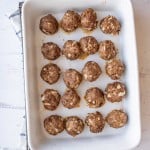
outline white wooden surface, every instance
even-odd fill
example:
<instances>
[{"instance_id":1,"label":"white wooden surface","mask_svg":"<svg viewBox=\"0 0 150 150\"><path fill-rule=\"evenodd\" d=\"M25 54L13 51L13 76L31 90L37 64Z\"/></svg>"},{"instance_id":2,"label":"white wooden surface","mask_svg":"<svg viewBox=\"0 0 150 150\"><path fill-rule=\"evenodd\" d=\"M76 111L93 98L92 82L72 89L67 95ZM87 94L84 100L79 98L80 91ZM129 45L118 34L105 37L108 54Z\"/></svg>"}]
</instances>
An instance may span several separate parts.
<instances>
[{"instance_id":1,"label":"white wooden surface","mask_svg":"<svg viewBox=\"0 0 150 150\"><path fill-rule=\"evenodd\" d=\"M17 149L20 136L19 136L21 129L21 119L24 113L24 100L23 77L23 71L21 46L11 26L7 15L17 8L19 0L1 0L0 3L0 103L5 102L5 104L12 105L18 109L0 108L0 150L7 147L14 150ZM132 0L134 9L137 39L138 53L139 57L139 61L141 92L141 103L142 133L142 137L140 145L135 150L149 150L150 148L150 90L149 85L150 87L150 62L149 64L150 58L150 0Z\"/></svg>"}]
</instances>

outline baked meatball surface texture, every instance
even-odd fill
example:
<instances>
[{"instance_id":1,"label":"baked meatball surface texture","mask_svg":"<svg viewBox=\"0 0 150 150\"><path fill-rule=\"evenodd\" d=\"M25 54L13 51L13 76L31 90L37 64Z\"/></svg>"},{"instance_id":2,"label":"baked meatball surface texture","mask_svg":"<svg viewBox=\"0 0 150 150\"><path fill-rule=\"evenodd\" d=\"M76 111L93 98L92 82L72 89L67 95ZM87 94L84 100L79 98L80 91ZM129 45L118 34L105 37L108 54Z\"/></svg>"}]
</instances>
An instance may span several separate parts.
<instances>
[{"instance_id":1,"label":"baked meatball surface texture","mask_svg":"<svg viewBox=\"0 0 150 150\"><path fill-rule=\"evenodd\" d=\"M89 55L91 54L95 54L98 50L99 45L96 39L92 36L85 36L87 37L82 37L80 40L80 45L82 49L83 52Z\"/></svg>"},{"instance_id":2,"label":"baked meatball surface texture","mask_svg":"<svg viewBox=\"0 0 150 150\"><path fill-rule=\"evenodd\" d=\"M96 27L97 29L97 15L95 11L91 8L88 8L84 10L81 15L81 26L84 30L91 31L95 29Z\"/></svg>"},{"instance_id":3,"label":"baked meatball surface texture","mask_svg":"<svg viewBox=\"0 0 150 150\"><path fill-rule=\"evenodd\" d=\"M101 113L100 112L97 112L93 113L89 113L85 120L85 122L89 128L92 133L98 133L103 131L101 130L103 130L105 125L105 121Z\"/></svg>"},{"instance_id":4,"label":"baked meatball surface texture","mask_svg":"<svg viewBox=\"0 0 150 150\"><path fill-rule=\"evenodd\" d=\"M84 79L90 82L92 82L96 80L97 78L98 80L98 78L101 74L102 72L100 67L96 62L92 61L88 61L85 65L83 69L82 70L82 74Z\"/></svg>"},{"instance_id":5,"label":"baked meatball surface texture","mask_svg":"<svg viewBox=\"0 0 150 150\"><path fill-rule=\"evenodd\" d=\"M42 68L42 69L40 74L42 79L46 82L50 84L53 84L57 82L60 76L61 69L60 71L60 69L56 64L50 63L46 65Z\"/></svg>"},{"instance_id":6,"label":"baked meatball surface texture","mask_svg":"<svg viewBox=\"0 0 150 150\"><path fill-rule=\"evenodd\" d=\"M101 89L100 89L96 87L91 87L93 88L89 88L86 92L84 97L87 103L90 108L97 108L103 106L105 102L104 95L104 94Z\"/></svg>"},{"instance_id":7,"label":"baked meatball surface texture","mask_svg":"<svg viewBox=\"0 0 150 150\"><path fill-rule=\"evenodd\" d=\"M64 15L60 23L61 26L63 30L67 32L71 32L77 29L80 25L80 15L74 11L70 10L68 10Z\"/></svg>"},{"instance_id":8,"label":"baked meatball surface texture","mask_svg":"<svg viewBox=\"0 0 150 150\"><path fill-rule=\"evenodd\" d=\"M112 111L108 114L106 118L106 122L108 123L110 127L116 128L120 128L124 126L127 122L128 118L127 114L121 110L114 110Z\"/></svg>"},{"instance_id":9,"label":"baked meatball surface texture","mask_svg":"<svg viewBox=\"0 0 150 150\"><path fill-rule=\"evenodd\" d=\"M48 117L44 120L44 127L47 132L52 135L56 135L60 133L64 130L65 124L64 126L64 121L62 117L57 115L52 115Z\"/></svg>"},{"instance_id":10,"label":"baked meatball surface texture","mask_svg":"<svg viewBox=\"0 0 150 150\"><path fill-rule=\"evenodd\" d=\"M105 91L105 96L107 100L113 103L114 102L118 102L122 101L122 100L125 96L127 92L126 93L126 89L125 84L124 84L120 82L116 82L112 83L109 83L106 88Z\"/></svg>"},{"instance_id":11,"label":"baked meatball surface texture","mask_svg":"<svg viewBox=\"0 0 150 150\"><path fill-rule=\"evenodd\" d=\"M121 29L121 25L117 18L113 16L109 15L110 16L107 16L101 20L99 26L103 33L108 34L116 35L119 34L119 33Z\"/></svg>"},{"instance_id":12,"label":"baked meatball surface texture","mask_svg":"<svg viewBox=\"0 0 150 150\"><path fill-rule=\"evenodd\" d=\"M56 19L53 15L49 14L41 18L39 27L42 32L48 35L55 34L58 30L58 23Z\"/></svg>"},{"instance_id":13,"label":"baked meatball surface texture","mask_svg":"<svg viewBox=\"0 0 150 150\"><path fill-rule=\"evenodd\" d=\"M83 120L76 116L70 116L71 117L67 117L65 120L65 128L68 134L74 137L75 136L79 134L83 131L84 127L84 123Z\"/></svg>"},{"instance_id":14,"label":"baked meatball surface texture","mask_svg":"<svg viewBox=\"0 0 150 150\"><path fill-rule=\"evenodd\" d=\"M70 69L72 68L68 69L65 73L64 72L63 79L67 87L70 88L74 89L78 88L78 87L80 84L82 80L82 74L76 70L74 69Z\"/></svg>"},{"instance_id":15,"label":"baked meatball surface texture","mask_svg":"<svg viewBox=\"0 0 150 150\"><path fill-rule=\"evenodd\" d=\"M107 60L109 60L115 57L116 56L118 51L114 44L111 40L107 40L100 42L99 47L99 55L102 59Z\"/></svg>"}]
</instances>

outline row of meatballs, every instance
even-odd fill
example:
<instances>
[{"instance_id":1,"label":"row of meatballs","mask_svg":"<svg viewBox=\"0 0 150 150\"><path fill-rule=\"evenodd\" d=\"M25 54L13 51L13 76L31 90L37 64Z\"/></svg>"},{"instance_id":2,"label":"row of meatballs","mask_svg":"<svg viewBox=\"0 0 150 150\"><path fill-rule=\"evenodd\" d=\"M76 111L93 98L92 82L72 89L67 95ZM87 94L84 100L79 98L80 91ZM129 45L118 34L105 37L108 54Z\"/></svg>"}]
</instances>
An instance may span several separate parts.
<instances>
[{"instance_id":1,"label":"row of meatballs","mask_svg":"<svg viewBox=\"0 0 150 150\"><path fill-rule=\"evenodd\" d=\"M56 135L60 133L65 129L69 135L73 136L74 137L78 135L83 132L85 126L83 120L77 116L70 116L66 118L64 118L58 115L51 115L44 120L44 127L47 132L51 135ZM98 133L102 132L105 126L105 121L107 122L110 127L116 128L120 128L124 126L127 122L128 118L127 114L124 111L120 110L113 110L107 115L105 119L104 119L103 115L99 112L98 111L94 113L89 113L85 119L85 123L89 128L91 133Z\"/></svg>"},{"instance_id":2,"label":"row of meatballs","mask_svg":"<svg viewBox=\"0 0 150 150\"><path fill-rule=\"evenodd\" d=\"M126 88L124 84L120 82L114 82L108 84L104 92L100 89L97 87L92 87L86 90L84 97L89 108L95 108L102 107L105 103L105 99L106 99L110 102L114 103L115 102L119 102L123 100L123 99L126 95ZM64 107L70 109L75 108L80 106L80 97L76 91L77 90L71 89L67 89L61 98L61 96L57 90L51 89L46 89L41 96L42 102L45 109L53 111L54 110L57 108L60 102L60 100Z\"/></svg>"},{"instance_id":3,"label":"row of meatballs","mask_svg":"<svg viewBox=\"0 0 150 150\"><path fill-rule=\"evenodd\" d=\"M60 22L60 27L66 32L72 32L76 30L79 27L86 31L91 31L97 28L98 24L97 15L95 11L91 8L86 8L81 14L81 16L76 12L72 10L69 10L65 13ZM99 22L99 26L102 32L106 34L110 34L115 35L119 34L119 33L121 26L121 25L117 18L113 16L110 15L105 17ZM51 35L56 33L58 31L59 25L58 21L56 19L52 14L48 14L48 15L41 18L39 27L41 31L47 35Z\"/></svg>"}]
</instances>

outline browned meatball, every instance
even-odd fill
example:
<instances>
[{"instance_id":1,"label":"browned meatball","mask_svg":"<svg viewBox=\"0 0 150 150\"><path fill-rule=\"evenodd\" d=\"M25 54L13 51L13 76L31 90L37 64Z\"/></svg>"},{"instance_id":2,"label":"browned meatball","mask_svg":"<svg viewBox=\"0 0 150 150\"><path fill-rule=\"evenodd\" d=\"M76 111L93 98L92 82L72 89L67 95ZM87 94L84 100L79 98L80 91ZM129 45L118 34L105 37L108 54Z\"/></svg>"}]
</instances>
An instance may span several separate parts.
<instances>
[{"instance_id":1,"label":"browned meatball","mask_svg":"<svg viewBox=\"0 0 150 150\"><path fill-rule=\"evenodd\" d=\"M99 54L101 58L105 60L109 60L113 58L117 55L117 51L118 51L114 44L111 40L106 40L101 42L100 41L99 48Z\"/></svg>"},{"instance_id":2,"label":"browned meatball","mask_svg":"<svg viewBox=\"0 0 150 150\"><path fill-rule=\"evenodd\" d=\"M45 58L49 60L53 60L57 59L60 55L61 51L57 44L56 44L52 42L47 42L49 43L43 43L42 48L41 46L41 51L44 57Z\"/></svg>"},{"instance_id":3,"label":"browned meatball","mask_svg":"<svg viewBox=\"0 0 150 150\"><path fill-rule=\"evenodd\" d=\"M84 97L87 103L90 108L97 108L103 106L105 102L104 95L104 94L101 89L100 89L96 87L91 87L93 88L89 88L86 92Z\"/></svg>"},{"instance_id":4,"label":"browned meatball","mask_svg":"<svg viewBox=\"0 0 150 150\"><path fill-rule=\"evenodd\" d=\"M71 32L77 29L80 25L80 15L74 11L70 10L68 10L64 15L62 19L60 24L61 24L62 29L67 32Z\"/></svg>"},{"instance_id":5,"label":"browned meatball","mask_svg":"<svg viewBox=\"0 0 150 150\"><path fill-rule=\"evenodd\" d=\"M58 30L58 23L55 17L50 14L48 14L48 15L41 18L39 28L40 26L40 30L44 33L48 35L55 34Z\"/></svg>"},{"instance_id":6,"label":"browned meatball","mask_svg":"<svg viewBox=\"0 0 150 150\"><path fill-rule=\"evenodd\" d=\"M114 59L112 60L108 62L107 62L105 67L107 75L111 78L111 79L116 80L120 79L125 70L125 67L123 63L118 59Z\"/></svg>"},{"instance_id":7,"label":"browned meatball","mask_svg":"<svg viewBox=\"0 0 150 150\"><path fill-rule=\"evenodd\" d=\"M94 133L98 133L103 131L101 130L103 130L105 125L105 121L101 113L100 112L96 112L94 113L89 113L85 120L85 122L87 125L88 126L89 126L91 132Z\"/></svg>"},{"instance_id":8,"label":"browned meatball","mask_svg":"<svg viewBox=\"0 0 150 150\"><path fill-rule=\"evenodd\" d=\"M44 120L44 127L47 132L52 135L56 135L60 133L64 130L65 124L64 126L64 121L62 117L57 115L52 115L48 117Z\"/></svg>"},{"instance_id":9,"label":"browned meatball","mask_svg":"<svg viewBox=\"0 0 150 150\"><path fill-rule=\"evenodd\" d=\"M81 56L82 52L82 48L81 50L80 46L79 42L78 42L74 40L69 40L65 42L63 48L63 55L67 56L65 57L71 60L73 60L77 59Z\"/></svg>"},{"instance_id":10,"label":"browned meatball","mask_svg":"<svg viewBox=\"0 0 150 150\"><path fill-rule=\"evenodd\" d=\"M59 95L58 91L51 89L46 89L42 95L41 94L41 98L43 103L44 108L48 110L52 110L52 111L56 109L58 107L60 100L60 93Z\"/></svg>"},{"instance_id":11,"label":"browned meatball","mask_svg":"<svg viewBox=\"0 0 150 150\"><path fill-rule=\"evenodd\" d=\"M115 102L119 102L123 100L122 99L125 97L126 93L126 88L124 84L120 82L116 82L108 84L105 90L105 95L108 101L113 102L111 103Z\"/></svg>"},{"instance_id":12,"label":"browned meatball","mask_svg":"<svg viewBox=\"0 0 150 150\"><path fill-rule=\"evenodd\" d=\"M128 117L126 113L121 110L114 110L112 111L108 114L106 118L106 122L110 125L110 127L116 128L120 128L124 126L127 122L128 121Z\"/></svg>"},{"instance_id":13,"label":"browned meatball","mask_svg":"<svg viewBox=\"0 0 150 150\"><path fill-rule=\"evenodd\" d=\"M108 15L110 16L107 16L101 20L99 25L101 30L102 30L103 33L108 34L116 35L119 34L121 26L120 22L118 21L116 17L112 16Z\"/></svg>"},{"instance_id":14,"label":"browned meatball","mask_svg":"<svg viewBox=\"0 0 150 150\"><path fill-rule=\"evenodd\" d=\"M92 61L88 61L85 65L83 69L82 68L82 72L84 79L90 82L92 82L96 80L101 74L102 72L100 67L96 62Z\"/></svg>"},{"instance_id":15,"label":"browned meatball","mask_svg":"<svg viewBox=\"0 0 150 150\"><path fill-rule=\"evenodd\" d=\"M95 11L91 8L88 8L82 12L81 17L81 25L84 30L91 31L95 29L96 27L97 29L97 15Z\"/></svg>"},{"instance_id":16,"label":"browned meatball","mask_svg":"<svg viewBox=\"0 0 150 150\"><path fill-rule=\"evenodd\" d=\"M78 118L80 117L74 116L69 116L71 117L67 117L66 120L65 124L65 128L68 134L74 137L75 136L79 134L83 131L84 127L84 123L83 123L82 119Z\"/></svg>"},{"instance_id":17,"label":"browned meatball","mask_svg":"<svg viewBox=\"0 0 150 150\"><path fill-rule=\"evenodd\" d=\"M42 74L40 74L42 79L46 82L50 84L56 83L58 80L60 76L60 71L61 71L59 67L55 64L51 63L50 63L46 65L42 68L41 73Z\"/></svg>"},{"instance_id":18,"label":"browned meatball","mask_svg":"<svg viewBox=\"0 0 150 150\"><path fill-rule=\"evenodd\" d=\"M89 55L90 54L94 54L98 51L98 47L99 47L97 40L93 37L91 36L87 36L80 39L80 45L81 47L83 52Z\"/></svg>"},{"instance_id":19,"label":"browned meatball","mask_svg":"<svg viewBox=\"0 0 150 150\"><path fill-rule=\"evenodd\" d=\"M70 109L74 108L78 106L80 101L80 98L76 91L72 89L68 89L61 98L61 101L64 106L65 107L69 109Z\"/></svg>"},{"instance_id":20,"label":"browned meatball","mask_svg":"<svg viewBox=\"0 0 150 150\"><path fill-rule=\"evenodd\" d=\"M63 79L65 83L68 88L73 88L74 89L78 88L78 87L80 84L82 80L82 76L77 70L73 69L68 69L64 74Z\"/></svg>"}]
</instances>

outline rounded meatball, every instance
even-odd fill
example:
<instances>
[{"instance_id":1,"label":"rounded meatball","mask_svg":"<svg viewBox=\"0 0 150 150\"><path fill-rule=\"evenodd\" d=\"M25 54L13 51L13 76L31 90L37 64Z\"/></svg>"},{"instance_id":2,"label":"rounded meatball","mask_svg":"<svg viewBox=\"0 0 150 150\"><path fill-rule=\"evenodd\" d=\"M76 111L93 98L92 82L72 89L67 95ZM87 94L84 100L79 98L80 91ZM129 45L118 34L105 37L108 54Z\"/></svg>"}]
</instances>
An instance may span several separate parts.
<instances>
[{"instance_id":1,"label":"rounded meatball","mask_svg":"<svg viewBox=\"0 0 150 150\"><path fill-rule=\"evenodd\" d=\"M71 60L73 60L77 59L81 56L82 52L82 50L80 46L79 42L78 42L74 40L69 40L65 42L63 48L63 52L62 50L63 55L67 56L65 57Z\"/></svg>"},{"instance_id":2,"label":"rounded meatball","mask_svg":"<svg viewBox=\"0 0 150 150\"><path fill-rule=\"evenodd\" d=\"M53 89L46 89L42 95L41 96L41 100L42 98L43 105L45 109L53 111L54 110L58 107L60 101L60 97L61 97L59 93L57 93L59 92Z\"/></svg>"},{"instance_id":3,"label":"rounded meatball","mask_svg":"<svg viewBox=\"0 0 150 150\"><path fill-rule=\"evenodd\" d=\"M103 131L101 130L103 130L105 125L105 121L101 113L100 112L96 112L94 113L89 113L85 120L85 122L87 125L88 126L89 126L91 132L94 133L98 133Z\"/></svg>"},{"instance_id":4,"label":"rounded meatball","mask_svg":"<svg viewBox=\"0 0 150 150\"><path fill-rule=\"evenodd\" d=\"M101 89L100 89L96 87L91 87L93 88L89 88L86 92L84 97L87 103L90 108L97 108L103 106L105 102L104 95L104 94Z\"/></svg>"},{"instance_id":5,"label":"rounded meatball","mask_svg":"<svg viewBox=\"0 0 150 150\"><path fill-rule=\"evenodd\" d=\"M94 37L90 36L87 36L80 39L80 45L81 47L83 52L89 55L90 54L95 54L98 50L99 45L97 41Z\"/></svg>"},{"instance_id":6,"label":"rounded meatball","mask_svg":"<svg viewBox=\"0 0 150 150\"><path fill-rule=\"evenodd\" d=\"M64 121L62 117L57 115L52 115L48 117L44 120L44 127L47 132L52 135L56 135L60 133L64 130L65 124L64 126Z\"/></svg>"},{"instance_id":7,"label":"rounded meatball","mask_svg":"<svg viewBox=\"0 0 150 150\"><path fill-rule=\"evenodd\" d=\"M80 98L76 91L72 89L68 89L61 98L61 103L62 101L63 106L69 109L70 109L74 108L78 106L80 102Z\"/></svg>"},{"instance_id":8,"label":"rounded meatball","mask_svg":"<svg viewBox=\"0 0 150 150\"><path fill-rule=\"evenodd\" d=\"M113 58L117 55L117 51L118 51L114 44L111 40L106 40L101 42L100 41L99 48L99 55L102 59L107 60L109 60Z\"/></svg>"},{"instance_id":9,"label":"rounded meatball","mask_svg":"<svg viewBox=\"0 0 150 150\"><path fill-rule=\"evenodd\" d=\"M59 67L55 64L51 63L50 63L46 65L42 68L42 69L40 74L42 79L46 82L50 84L53 84L57 82L60 76L60 71L61 71Z\"/></svg>"},{"instance_id":10,"label":"rounded meatball","mask_svg":"<svg viewBox=\"0 0 150 150\"><path fill-rule=\"evenodd\" d=\"M108 84L105 90L105 95L107 100L113 103L114 102L118 102L123 101L121 100L125 97L126 93L126 88L124 84L120 82L116 82Z\"/></svg>"},{"instance_id":11,"label":"rounded meatball","mask_svg":"<svg viewBox=\"0 0 150 150\"><path fill-rule=\"evenodd\" d=\"M77 29L80 25L80 15L74 11L70 10L68 10L64 15L62 19L60 24L63 30L67 32L71 32Z\"/></svg>"},{"instance_id":12,"label":"rounded meatball","mask_svg":"<svg viewBox=\"0 0 150 150\"><path fill-rule=\"evenodd\" d=\"M49 43L43 43L42 48L41 46L41 51L44 57L45 58L49 60L53 60L57 59L60 55L61 51L57 44L56 44L52 42L47 42Z\"/></svg>"},{"instance_id":13,"label":"rounded meatball","mask_svg":"<svg viewBox=\"0 0 150 150\"><path fill-rule=\"evenodd\" d=\"M111 79L116 80L120 79L125 70L125 67L123 63L118 59L114 59L106 63L105 70L106 68L106 73Z\"/></svg>"},{"instance_id":14,"label":"rounded meatball","mask_svg":"<svg viewBox=\"0 0 150 150\"><path fill-rule=\"evenodd\" d=\"M77 70L73 69L68 69L64 74L63 79L67 87L70 88L74 89L78 88L78 87L80 84L82 80L82 76Z\"/></svg>"},{"instance_id":15,"label":"rounded meatball","mask_svg":"<svg viewBox=\"0 0 150 150\"><path fill-rule=\"evenodd\" d=\"M74 137L75 136L79 134L83 131L84 127L84 125L83 120L76 116L69 116L71 117L67 117L65 121L65 128L68 134Z\"/></svg>"},{"instance_id":16,"label":"rounded meatball","mask_svg":"<svg viewBox=\"0 0 150 150\"><path fill-rule=\"evenodd\" d=\"M90 82L92 82L96 80L97 78L98 80L98 78L101 74L102 72L100 67L96 62L92 61L88 61L85 65L83 69L82 68L82 72L84 79Z\"/></svg>"},{"instance_id":17,"label":"rounded meatball","mask_svg":"<svg viewBox=\"0 0 150 150\"><path fill-rule=\"evenodd\" d=\"M95 11L91 8L88 8L82 12L81 17L81 25L84 30L91 31L95 29L96 27L97 29L97 15Z\"/></svg>"},{"instance_id":18,"label":"rounded meatball","mask_svg":"<svg viewBox=\"0 0 150 150\"><path fill-rule=\"evenodd\" d=\"M106 122L110 125L110 127L116 128L120 128L124 126L127 122L128 118L127 114L121 110L114 110L112 111L108 114L106 118Z\"/></svg>"},{"instance_id":19,"label":"rounded meatball","mask_svg":"<svg viewBox=\"0 0 150 150\"><path fill-rule=\"evenodd\" d=\"M48 35L55 34L58 30L58 23L56 19L53 15L49 14L48 15L41 18L39 27L42 32Z\"/></svg>"},{"instance_id":20,"label":"rounded meatball","mask_svg":"<svg viewBox=\"0 0 150 150\"><path fill-rule=\"evenodd\" d=\"M116 35L119 34L121 28L121 24L120 23L117 19L116 17L112 16L108 15L110 16L107 16L101 20L99 26L103 33L108 34Z\"/></svg>"}]
</instances>

